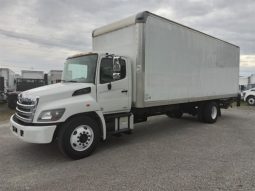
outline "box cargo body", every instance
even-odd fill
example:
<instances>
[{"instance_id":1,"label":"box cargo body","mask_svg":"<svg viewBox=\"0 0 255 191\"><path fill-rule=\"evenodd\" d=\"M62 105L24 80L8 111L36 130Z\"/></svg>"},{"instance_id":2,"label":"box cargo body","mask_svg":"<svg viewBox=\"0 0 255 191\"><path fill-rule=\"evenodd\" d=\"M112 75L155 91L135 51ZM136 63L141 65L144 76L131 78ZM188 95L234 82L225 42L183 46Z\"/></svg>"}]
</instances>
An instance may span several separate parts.
<instances>
[{"instance_id":1,"label":"box cargo body","mask_svg":"<svg viewBox=\"0 0 255 191\"><path fill-rule=\"evenodd\" d=\"M34 71L26 70L22 70L21 73L21 77L27 79L44 79L44 72L42 71Z\"/></svg>"},{"instance_id":2,"label":"box cargo body","mask_svg":"<svg viewBox=\"0 0 255 191\"><path fill-rule=\"evenodd\" d=\"M133 93L132 98L133 102L133 106L138 108L162 105L192 102L206 100L232 97L236 97L238 93L239 69L239 47L185 26L147 12L142 13L100 28L93 31L93 51L99 51L112 53L125 56L131 60L133 69Z\"/></svg>"}]
</instances>

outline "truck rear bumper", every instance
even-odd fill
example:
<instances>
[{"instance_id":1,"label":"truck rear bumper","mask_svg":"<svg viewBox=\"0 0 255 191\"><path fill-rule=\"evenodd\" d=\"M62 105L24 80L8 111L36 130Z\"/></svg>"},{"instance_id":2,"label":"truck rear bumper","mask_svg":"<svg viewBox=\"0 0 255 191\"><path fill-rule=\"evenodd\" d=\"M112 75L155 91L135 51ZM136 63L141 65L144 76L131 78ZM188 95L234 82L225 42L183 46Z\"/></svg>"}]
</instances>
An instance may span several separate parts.
<instances>
[{"instance_id":1,"label":"truck rear bumper","mask_svg":"<svg viewBox=\"0 0 255 191\"><path fill-rule=\"evenodd\" d=\"M22 140L26 142L35 143L50 143L52 140L54 134L55 128L56 130L56 125L46 126L26 126L19 124L13 120L14 115L10 118L11 128L10 126L12 133Z\"/></svg>"}]
</instances>

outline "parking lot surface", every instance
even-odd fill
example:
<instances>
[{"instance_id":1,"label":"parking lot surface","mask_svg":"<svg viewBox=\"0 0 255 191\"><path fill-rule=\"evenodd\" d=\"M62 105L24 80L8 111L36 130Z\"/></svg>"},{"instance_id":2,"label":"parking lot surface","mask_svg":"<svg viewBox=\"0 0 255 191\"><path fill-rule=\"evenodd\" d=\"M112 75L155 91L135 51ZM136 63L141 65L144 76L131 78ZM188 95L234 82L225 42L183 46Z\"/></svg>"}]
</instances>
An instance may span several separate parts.
<instances>
[{"instance_id":1,"label":"parking lot surface","mask_svg":"<svg viewBox=\"0 0 255 191\"><path fill-rule=\"evenodd\" d=\"M152 117L145 123L135 125L135 132L131 135L124 135L120 137L110 137L106 142L102 142L94 154L87 158L81 160L73 161L63 156L59 151L56 143L45 145L39 145L26 143L19 140L10 133L8 123L0 121L0 190L179 190L255 190L255 109L246 106L246 108L223 110L222 115L216 124L204 124L199 122L193 117L186 115L181 119L171 119L165 116Z\"/></svg>"}]
</instances>

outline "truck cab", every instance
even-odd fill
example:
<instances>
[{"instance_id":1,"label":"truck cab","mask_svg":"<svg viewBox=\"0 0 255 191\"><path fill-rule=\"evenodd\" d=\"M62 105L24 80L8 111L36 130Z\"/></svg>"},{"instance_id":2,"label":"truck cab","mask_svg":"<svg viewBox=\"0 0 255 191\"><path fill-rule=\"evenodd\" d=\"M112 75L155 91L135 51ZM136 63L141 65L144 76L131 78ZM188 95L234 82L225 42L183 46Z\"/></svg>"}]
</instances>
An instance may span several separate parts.
<instances>
[{"instance_id":1,"label":"truck cab","mask_svg":"<svg viewBox=\"0 0 255 191\"><path fill-rule=\"evenodd\" d=\"M247 102L248 105L253 106L255 105L255 88L251 88L251 89L244 91L242 93L243 98L245 102Z\"/></svg>"},{"instance_id":2,"label":"truck cab","mask_svg":"<svg viewBox=\"0 0 255 191\"><path fill-rule=\"evenodd\" d=\"M14 134L24 141L34 143L48 143L52 142L54 138L58 137L60 147L63 152L69 156L76 159L85 157L91 153L100 139L106 139L107 130L112 132L129 131L133 128L133 118L131 114L130 115L132 90L131 85L131 68L129 60L122 56L105 53L87 53L72 56L67 58L64 64L64 69L61 83L49 85L33 89L20 93L18 97L16 112L11 118L11 129Z\"/></svg>"}]
</instances>

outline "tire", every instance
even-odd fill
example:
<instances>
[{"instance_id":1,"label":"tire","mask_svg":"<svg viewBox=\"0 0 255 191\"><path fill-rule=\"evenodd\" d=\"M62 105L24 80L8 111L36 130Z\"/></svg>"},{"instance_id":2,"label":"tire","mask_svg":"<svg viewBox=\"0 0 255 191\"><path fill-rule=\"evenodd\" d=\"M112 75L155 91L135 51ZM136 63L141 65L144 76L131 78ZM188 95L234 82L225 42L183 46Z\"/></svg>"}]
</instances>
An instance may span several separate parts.
<instances>
[{"instance_id":1,"label":"tire","mask_svg":"<svg viewBox=\"0 0 255 191\"><path fill-rule=\"evenodd\" d=\"M100 130L98 125L92 118L85 116L79 116L81 117L77 117L73 118L62 125L59 130L57 140L58 138L58 145L62 153L71 158L77 160L77 159L81 159L89 156L96 148L100 140Z\"/></svg>"},{"instance_id":2,"label":"tire","mask_svg":"<svg viewBox=\"0 0 255 191\"><path fill-rule=\"evenodd\" d=\"M255 96L248 96L246 100L247 104L251 106L254 106L255 104Z\"/></svg>"},{"instance_id":3,"label":"tire","mask_svg":"<svg viewBox=\"0 0 255 191\"><path fill-rule=\"evenodd\" d=\"M181 110L178 110L174 111L167 113L167 116L171 118L175 118L180 119L182 117L183 113Z\"/></svg>"},{"instance_id":4,"label":"tire","mask_svg":"<svg viewBox=\"0 0 255 191\"><path fill-rule=\"evenodd\" d=\"M215 102L209 102L205 104L202 110L202 118L203 122L208 123L214 123L216 122L219 115L219 107L217 103Z\"/></svg>"}]
</instances>

